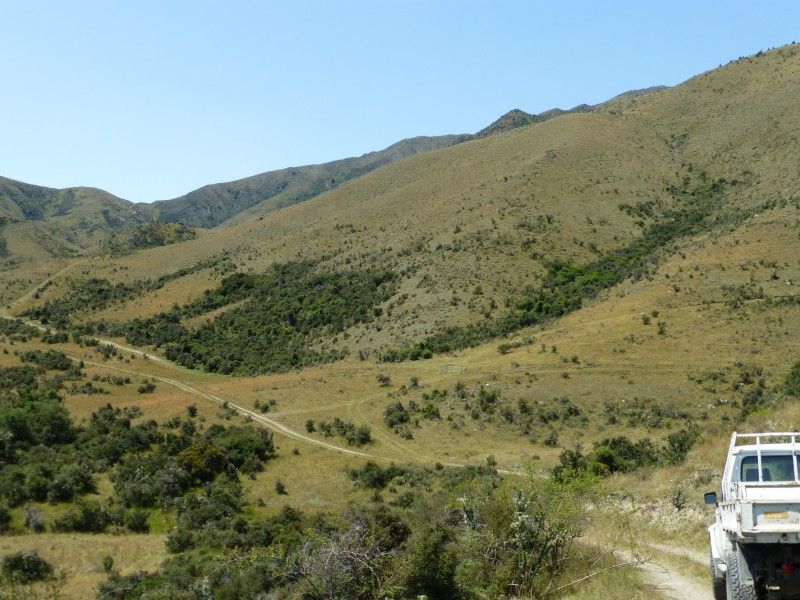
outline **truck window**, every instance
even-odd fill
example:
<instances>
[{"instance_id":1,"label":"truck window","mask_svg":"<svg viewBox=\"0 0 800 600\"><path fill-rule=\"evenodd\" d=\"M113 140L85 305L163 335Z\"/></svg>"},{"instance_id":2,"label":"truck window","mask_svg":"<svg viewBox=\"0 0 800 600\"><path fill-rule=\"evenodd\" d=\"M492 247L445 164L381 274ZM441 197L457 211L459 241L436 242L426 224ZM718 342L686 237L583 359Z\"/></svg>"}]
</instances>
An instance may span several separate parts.
<instances>
[{"instance_id":1,"label":"truck window","mask_svg":"<svg viewBox=\"0 0 800 600\"><path fill-rule=\"evenodd\" d=\"M762 454L762 478L764 482L774 481L779 482L794 481L794 474L793 459L792 455L770 455ZM741 481L746 482L759 482L758 469L758 460L757 456L744 456L741 461Z\"/></svg>"}]
</instances>

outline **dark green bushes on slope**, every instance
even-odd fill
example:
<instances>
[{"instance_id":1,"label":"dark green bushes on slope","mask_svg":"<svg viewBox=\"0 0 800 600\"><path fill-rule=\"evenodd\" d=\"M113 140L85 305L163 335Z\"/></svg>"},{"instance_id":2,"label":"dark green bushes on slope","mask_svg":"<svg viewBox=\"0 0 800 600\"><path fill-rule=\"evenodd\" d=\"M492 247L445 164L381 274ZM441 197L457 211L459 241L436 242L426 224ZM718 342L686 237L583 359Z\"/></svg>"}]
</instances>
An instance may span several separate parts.
<instances>
[{"instance_id":1,"label":"dark green bushes on slope","mask_svg":"<svg viewBox=\"0 0 800 600\"><path fill-rule=\"evenodd\" d=\"M658 262L660 251L669 243L680 238L699 233L718 223L722 217L715 215L715 198L728 184L723 178L712 182L705 182L690 191L671 189L675 196L690 198L685 208L668 212L645 231L643 235L624 247L610 252L595 261L582 265L559 262L551 263L540 287L530 288L517 300L513 309L503 317L465 326L451 327L409 347L387 351L380 358L385 361L415 360L475 345L529 326L560 317L581 307L584 301L596 297L598 293L629 278L641 277L648 269ZM732 218L743 218L746 214L737 214Z\"/></svg>"},{"instance_id":2,"label":"dark green bushes on slope","mask_svg":"<svg viewBox=\"0 0 800 600\"><path fill-rule=\"evenodd\" d=\"M0 318L0 334L11 337L12 336L20 336L28 338L33 337L37 337L41 334L38 329L28 325L16 319L12 319Z\"/></svg>"},{"instance_id":3,"label":"dark green bushes on slope","mask_svg":"<svg viewBox=\"0 0 800 600\"><path fill-rule=\"evenodd\" d=\"M595 444L593 449L588 454L584 454L580 446L564 450L560 456L560 464L553 468L552 472L555 479L559 481L567 481L575 477L579 477L587 473L598 476L607 476L617 472L630 472L643 467L653 467L659 465L672 465L681 463L691 449L700 433L695 426L668 434L666 444L660 448L656 447L651 440L646 438L635 442L624 436L606 439Z\"/></svg>"},{"instance_id":4,"label":"dark green bushes on slope","mask_svg":"<svg viewBox=\"0 0 800 600\"><path fill-rule=\"evenodd\" d=\"M586 492L585 486L555 483L538 478L511 485L500 483L491 467L427 472L427 477L440 479L442 493L415 487L403 507L376 502L352 506L341 515L309 517L287 507L277 515L263 519L246 519L239 482L223 477L180 500L175 528L169 535L166 546L174 554L154 574L143 573L122 577L114 572L98 591L101 598L116 600L138 598L145 594L189 600L199 587L214 598L250 598L271 596L284 598L376 600L425 597L446 600L472 600L507 597L542 597L554 579L569 569L575 557L570 555L571 542L579 535L583 519L580 499ZM391 479L394 485L409 476L404 468L390 466L384 469L371 464L352 475L359 486L369 469L371 482L378 474L381 481L368 486L378 491ZM220 551L232 560L219 561Z\"/></svg>"},{"instance_id":5,"label":"dark green bushes on slope","mask_svg":"<svg viewBox=\"0 0 800 600\"><path fill-rule=\"evenodd\" d=\"M93 332L82 326L76 326L73 322L75 315L101 310L115 304L135 299L145 293L160 289L168 283L190 274L206 269L213 269L217 272L225 273L233 269L227 252L198 262L191 266L161 276L155 279L138 280L128 283L119 283L113 284L107 279L94 278L72 283L69 289L62 297L49 300L42 305L27 310L24 315L61 329L71 329L77 334ZM4 325L0 320L0 332Z\"/></svg>"},{"instance_id":6,"label":"dark green bushes on slope","mask_svg":"<svg viewBox=\"0 0 800 600\"><path fill-rule=\"evenodd\" d=\"M800 361L797 361L792 368L786 378L783 385L784 391L789 395L797 397L800 397Z\"/></svg>"},{"instance_id":7,"label":"dark green bushes on slope","mask_svg":"<svg viewBox=\"0 0 800 600\"><path fill-rule=\"evenodd\" d=\"M142 411L135 407L118 408L107 405L94 412L85 424L75 424L43 367L24 366L0 368L0 506L17 507L29 501L72 502L95 490L94 475L99 472L108 472L122 507L119 511L84 503L52 525L60 530L100 531L109 526L125 527L133 531L142 531L147 527L140 514L125 510L159 506L168 509L194 487L212 481L221 474L229 477L261 471L264 462L275 456L272 434L263 429L244 425L225 427L215 424L202 433L194 420L173 419L162 425L150 420L141 420ZM49 354L39 353L37 359ZM39 360L46 366L49 360ZM79 379L86 376L78 371Z\"/></svg>"},{"instance_id":8,"label":"dark green bushes on slope","mask_svg":"<svg viewBox=\"0 0 800 600\"><path fill-rule=\"evenodd\" d=\"M209 291L196 301L148 319L138 319L116 326L98 324L97 330L124 336L131 344L161 347L168 358L190 368L201 368L211 372L249 374L285 370L339 358L340 354L332 350L312 349L313 345L335 335L356 324L370 321L374 317L373 307L394 295L397 278L389 271L348 271L332 273L317 272L313 263L292 262L274 266L265 274L235 274L225 278L217 289ZM180 320L206 314L224 307L231 308L194 330L187 329Z\"/></svg>"}]
</instances>

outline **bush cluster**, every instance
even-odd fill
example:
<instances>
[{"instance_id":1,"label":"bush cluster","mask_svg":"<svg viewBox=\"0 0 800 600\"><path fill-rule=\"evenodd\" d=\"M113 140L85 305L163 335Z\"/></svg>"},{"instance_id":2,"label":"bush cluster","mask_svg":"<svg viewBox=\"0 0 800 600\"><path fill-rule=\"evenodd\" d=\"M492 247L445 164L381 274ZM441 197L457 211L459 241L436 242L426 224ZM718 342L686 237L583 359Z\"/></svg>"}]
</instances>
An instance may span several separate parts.
<instances>
[{"instance_id":1,"label":"bush cluster","mask_svg":"<svg viewBox=\"0 0 800 600\"><path fill-rule=\"evenodd\" d=\"M699 435L697 428L689 428L672 433L667 436L666 444L659 448L649 439L645 438L634 442L626 436L605 439L595 444L593 448L588 454L584 454L580 445L572 449L566 449L561 453L559 465L553 468L552 473L556 480L565 481L587 474L603 477L619 472L629 472L644 467L651 467L663 464L678 464L683 461Z\"/></svg>"}]
</instances>

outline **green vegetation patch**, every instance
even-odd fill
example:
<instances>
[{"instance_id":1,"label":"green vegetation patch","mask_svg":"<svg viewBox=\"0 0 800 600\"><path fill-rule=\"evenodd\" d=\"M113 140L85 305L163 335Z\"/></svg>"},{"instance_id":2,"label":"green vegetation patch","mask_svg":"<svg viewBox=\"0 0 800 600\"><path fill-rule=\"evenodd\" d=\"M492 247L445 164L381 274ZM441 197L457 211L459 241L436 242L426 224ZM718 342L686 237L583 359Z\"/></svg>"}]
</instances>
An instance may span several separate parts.
<instances>
[{"instance_id":1,"label":"green vegetation patch","mask_svg":"<svg viewBox=\"0 0 800 600\"><path fill-rule=\"evenodd\" d=\"M800 397L800 361L798 361L791 369L784 382L784 390L786 394L796 397Z\"/></svg>"},{"instance_id":2,"label":"green vegetation patch","mask_svg":"<svg viewBox=\"0 0 800 600\"><path fill-rule=\"evenodd\" d=\"M224 254L200 261L193 265L162 276L154 280L140 280L129 283L111 283L108 279L94 278L72 283L68 292L62 297L49 300L42 305L30 309L23 314L44 324L50 324L60 329L70 329L79 333L85 333L88 329L74 323L76 315L102 310L112 305L136 299L146 293L158 290L168 283L204 269L214 269L221 273L229 272L233 268L228 255Z\"/></svg>"},{"instance_id":3,"label":"green vegetation patch","mask_svg":"<svg viewBox=\"0 0 800 600\"><path fill-rule=\"evenodd\" d=\"M280 371L338 359L343 355L335 350L316 349L312 347L354 325L371 321L374 307L394 295L398 280L392 272L382 270L319 272L314 263L298 261L273 266L266 274L237 273L224 279L218 288L207 292L198 300L148 319L135 319L121 325L100 324L98 330L125 337L131 344L163 347L166 357L184 366L222 373L251 374ZM225 307L229 309L195 330L190 330L181 323L181 319L200 316Z\"/></svg>"},{"instance_id":4,"label":"green vegetation patch","mask_svg":"<svg viewBox=\"0 0 800 600\"><path fill-rule=\"evenodd\" d=\"M580 308L584 301L594 298L601 292L629 278L639 278L658 262L660 253L667 245L675 240L700 233L727 220L742 220L751 214L739 211L723 216L719 209L718 195L730 184L724 179L709 181L701 177L701 182L691 190L674 188L668 190L686 205L682 208L667 211L639 237L626 246L609 252L595 261L580 266L558 261L549 264L541 286L527 289L509 313L502 317L464 326L450 327L408 347L386 351L380 358L385 361L414 360L477 345L488 340L508 334L523 328L560 317Z\"/></svg>"},{"instance_id":5,"label":"green vegetation patch","mask_svg":"<svg viewBox=\"0 0 800 600\"><path fill-rule=\"evenodd\" d=\"M564 482L576 477L580 478L587 474L604 477L617 472L630 472L643 467L653 467L661 465L673 465L681 463L693 446L699 435L699 431L695 426L671 433L667 436L666 444L660 448L656 447L650 439L645 438L635 442L624 436L606 439L595 444L593 449L585 456L580 445L563 451L560 456L560 462L552 471L554 479Z\"/></svg>"},{"instance_id":6,"label":"green vegetation patch","mask_svg":"<svg viewBox=\"0 0 800 600\"><path fill-rule=\"evenodd\" d=\"M15 319L0 318L0 334L8 337L12 339L18 339L34 337L37 337L41 334L37 328L30 326L19 320Z\"/></svg>"},{"instance_id":7,"label":"green vegetation patch","mask_svg":"<svg viewBox=\"0 0 800 600\"><path fill-rule=\"evenodd\" d=\"M118 255L131 253L138 250L168 245L194 239L198 236L194 229L181 223L167 223L155 221L150 221L126 228L112 235L106 243L106 247L110 253Z\"/></svg>"},{"instance_id":8,"label":"green vegetation patch","mask_svg":"<svg viewBox=\"0 0 800 600\"><path fill-rule=\"evenodd\" d=\"M151 420L142 420L142 411L136 407L117 408L107 404L94 412L86 423L76 424L63 404L59 392L68 373L78 380L86 377L79 365L71 364L67 373L49 379L47 369L52 368L53 354L46 352L34 355L41 366L19 365L0 369L0 531L9 527L7 506L20 507L32 502L74 503L68 510L49 523L30 505L25 508L25 525L32 531L44 530L98 532L111 528L117 531L145 532L149 530L147 509L171 510L188 493L219 478L236 479L238 473L253 475L264 468L264 463L275 456L272 433L246 424L226 427L214 424L204 431L196 420L176 417L161 425ZM119 501L109 504L88 500L85 495L96 492L95 473L107 472Z\"/></svg>"}]
</instances>

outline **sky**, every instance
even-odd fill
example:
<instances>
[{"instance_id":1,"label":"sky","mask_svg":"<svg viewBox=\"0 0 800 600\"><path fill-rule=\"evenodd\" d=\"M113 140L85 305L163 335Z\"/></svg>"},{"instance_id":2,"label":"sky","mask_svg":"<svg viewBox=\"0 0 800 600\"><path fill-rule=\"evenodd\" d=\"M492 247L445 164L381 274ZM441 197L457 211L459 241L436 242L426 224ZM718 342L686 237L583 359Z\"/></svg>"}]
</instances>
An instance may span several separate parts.
<instances>
[{"instance_id":1,"label":"sky","mask_svg":"<svg viewBox=\"0 0 800 600\"><path fill-rule=\"evenodd\" d=\"M274 169L328 161L378 150L409 136L476 132L513 107L531 112L601 102L621 92L660 84L673 85L736 58L800 39L800 1L590 1L352 0L258 2L189 0L74 1L0 0L0 175L48 187L94 186L134 202L173 198L208 183L231 180Z\"/></svg>"}]
</instances>

